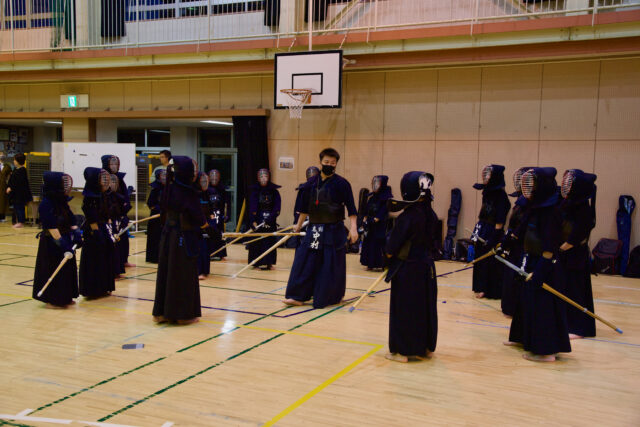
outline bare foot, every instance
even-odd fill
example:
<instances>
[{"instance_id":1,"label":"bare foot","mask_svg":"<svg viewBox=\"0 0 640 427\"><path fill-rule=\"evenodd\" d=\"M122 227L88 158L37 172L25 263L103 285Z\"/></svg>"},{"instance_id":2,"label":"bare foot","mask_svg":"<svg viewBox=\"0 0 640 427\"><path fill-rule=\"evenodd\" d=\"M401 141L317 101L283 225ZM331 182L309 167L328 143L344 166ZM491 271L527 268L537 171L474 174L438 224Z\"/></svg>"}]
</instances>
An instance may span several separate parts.
<instances>
[{"instance_id":1,"label":"bare foot","mask_svg":"<svg viewBox=\"0 0 640 427\"><path fill-rule=\"evenodd\" d=\"M196 323L199 321L199 318L193 318L191 319L185 319L177 320L176 324L177 323L179 325L187 325L191 324Z\"/></svg>"},{"instance_id":2,"label":"bare foot","mask_svg":"<svg viewBox=\"0 0 640 427\"><path fill-rule=\"evenodd\" d=\"M386 353L385 358L389 360L403 363L407 363L408 361L408 357L397 353Z\"/></svg>"},{"instance_id":3,"label":"bare foot","mask_svg":"<svg viewBox=\"0 0 640 427\"><path fill-rule=\"evenodd\" d=\"M64 309L67 307L65 306L60 306L49 303L46 303L45 306L46 308L51 309Z\"/></svg>"},{"instance_id":4,"label":"bare foot","mask_svg":"<svg viewBox=\"0 0 640 427\"><path fill-rule=\"evenodd\" d=\"M288 298L281 301L285 304L291 306L302 306L304 303L300 301L295 300L295 299Z\"/></svg>"},{"instance_id":5,"label":"bare foot","mask_svg":"<svg viewBox=\"0 0 640 427\"><path fill-rule=\"evenodd\" d=\"M131 263L127 262L124 265L125 267L130 268L136 267L136 264Z\"/></svg>"},{"instance_id":6,"label":"bare foot","mask_svg":"<svg viewBox=\"0 0 640 427\"><path fill-rule=\"evenodd\" d=\"M570 333L569 335L569 339L572 340L579 339L583 339L584 337L579 335Z\"/></svg>"},{"instance_id":7,"label":"bare foot","mask_svg":"<svg viewBox=\"0 0 640 427\"><path fill-rule=\"evenodd\" d=\"M414 356L415 358L416 359L421 361L430 360L432 357L434 352L428 351L424 354L426 355L418 355Z\"/></svg>"},{"instance_id":8,"label":"bare foot","mask_svg":"<svg viewBox=\"0 0 640 427\"><path fill-rule=\"evenodd\" d=\"M520 346L523 344L516 342L509 341L505 341L504 340L503 345L508 346Z\"/></svg>"},{"instance_id":9,"label":"bare foot","mask_svg":"<svg viewBox=\"0 0 640 427\"><path fill-rule=\"evenodd\" d=\"M557 359L555 355L544 355L528 354L526 353L522 355L523 358L530 361L541 362L553 362Z\"/></svg>"},{"instance_id":10,"label":"bare foot","mask_svg":"<svg viewBox=\"0 0 640 427\"><path fill-rule=\"evenodd\" d=\"M202 274L198 276L198 279L201 280L205 280L207 276L203 274Z\"/></svg>"},{"instance_id":11,"label":"bare foot","mask_svg":"<svg viewBox=\"0 0 640 427\"><path fill-rule=\"evenodd\" d=\"M21 223L17 223L13 225L14 230L15 229L22 228L25 226Z\"/></svg>"},{"instance_id":12,"label":"bare foot","mask_svg":"<svg viewBox=\"0 0 640 427\"><path fill-rule=\"evenodd\" d=\"M512 319L512 316L507 314L504 314L503 312L503 316L508 319Z\"/></svg>"},{"instance_id":13,"label":"bare foot","mask_svg":"<svg viewBox=\"0 0 640 427\"><path fill-rule=\"evenodd\" d=\"M164 316L153 316L153 321L156 323L161 324L159 323L164 323L168 321Z\"/></svg>"},{"instance_id":14,"label":"bare foot","mask_svg":"<svg viewBox=\"0 0 640 427\"><path fill-rule=\"evenodd\" d=\"M115 276L114 280L116 281L120 281L124 279L124 276L120 275L116 275L118 276Z\"/></svg>"},{"instance_id":15,"label":"bare foot","mask_svg":"<svg viewBox=\"0 0 640 427\"><path fill-rule=\"evenodd\" d=\"M475 293L475 297L478 298L484 298L485 295L484 292L477 292L479 293Z\"/></svg>"},{"instance_id":16,"label":"bare foot","mask_svg":"<svg viewBox=\"0 0 640 427\"><path fill-rule=\"evenodd\" d=\"M221 257L220 260L221 261L225 262L226 261L226 257Z\"/></svg>"}]
</instances>

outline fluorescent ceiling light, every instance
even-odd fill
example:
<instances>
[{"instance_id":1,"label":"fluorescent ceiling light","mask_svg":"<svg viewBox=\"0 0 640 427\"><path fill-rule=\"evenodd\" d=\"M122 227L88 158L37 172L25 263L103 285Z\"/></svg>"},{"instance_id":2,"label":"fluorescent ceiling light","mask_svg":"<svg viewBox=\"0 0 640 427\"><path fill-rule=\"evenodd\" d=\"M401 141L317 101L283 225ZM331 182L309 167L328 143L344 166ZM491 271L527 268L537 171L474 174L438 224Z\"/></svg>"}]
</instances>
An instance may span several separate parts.
<instances>
[{"instance_id":1,"label":"fluorescent ceiling light","mask_svg":"<svg viewBox=\"0 0 640 427\"><path fill-rule=\"evenodd\" d=\"M170 134L171 132L166 130L152 129L150 129L149 132L163 133Z\"/></svg>"},{"instance_id":2,"label":"fluorescent ceiling light","mask_svg":"<svg viewBox=\"0 0 640 427\"><path fill-rule=\"evenodd\" d=\"M202 123L215 124L227 126L233 126L233 123L220 121L210 120L203 120Z\"/></svg>"},{"instance_id":3,"label":"fluorescent ceiling light","mask_svg":"<svg viewBox=\"0 0 640 427\"><path fill-rule=\"evenodd\" d=\"M43 123L52 124L62 124L62 122L60 121L46 121Z\"/></svg>"}]
</instances>

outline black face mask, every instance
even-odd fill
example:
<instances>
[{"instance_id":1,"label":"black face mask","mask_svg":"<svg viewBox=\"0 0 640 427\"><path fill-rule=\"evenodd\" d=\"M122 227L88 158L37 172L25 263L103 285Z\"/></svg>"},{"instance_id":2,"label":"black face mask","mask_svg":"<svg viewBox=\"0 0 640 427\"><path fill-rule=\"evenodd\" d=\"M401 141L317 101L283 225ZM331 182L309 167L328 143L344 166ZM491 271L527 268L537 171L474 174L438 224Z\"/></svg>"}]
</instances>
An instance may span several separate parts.
<instances>
[{"instance_id":1,"label":"black face mask","mask_svg":"<svg viewBox=\"0 0 640 427\"><path fill-rule=\"evenodd\" d=\"M335 173L335 166L329 165L322 165L322 172L325 176L329 176Z\"/></svg>"}]
</instances>

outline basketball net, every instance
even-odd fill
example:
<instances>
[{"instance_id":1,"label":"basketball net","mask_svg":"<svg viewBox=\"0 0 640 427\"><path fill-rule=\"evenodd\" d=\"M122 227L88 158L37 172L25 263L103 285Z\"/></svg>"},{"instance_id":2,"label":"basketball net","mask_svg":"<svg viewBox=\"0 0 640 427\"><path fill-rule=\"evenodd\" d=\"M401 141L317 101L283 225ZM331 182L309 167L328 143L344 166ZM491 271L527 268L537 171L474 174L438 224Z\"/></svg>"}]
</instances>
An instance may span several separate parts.
<instances>
[{"instance_id":1,"label":"basketball net","mask_svg":"<svg viewBox=\"0 0 640 427\"><path fill-rule=\"evenodd\" d=\"M304 105L309 103L311 98L312 90L310 89L281 89L281 92L288 95L286 99L291 119L299 119L301 118Z\"/></svg>"}]
</instances>

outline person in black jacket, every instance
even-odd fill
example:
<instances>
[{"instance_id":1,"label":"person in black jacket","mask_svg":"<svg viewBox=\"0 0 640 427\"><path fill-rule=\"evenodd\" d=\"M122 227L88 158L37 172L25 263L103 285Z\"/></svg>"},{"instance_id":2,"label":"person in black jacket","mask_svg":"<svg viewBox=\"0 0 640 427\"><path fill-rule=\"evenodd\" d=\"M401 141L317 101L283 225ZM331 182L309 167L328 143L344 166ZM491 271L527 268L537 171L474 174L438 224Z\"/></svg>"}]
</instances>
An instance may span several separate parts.
<instances>
[{"instance_id":1,"label":"person in black jacket","mask_svg":"<svg viewBox=\"0 0 640 427\"><path fill-rule=\"evenodd\" d=\"M31 202L33 199L29 184L27 172L25 166L26 158L24 154L20 153L15 155L13 162L16 168L9 178L8 186L6 191L13 206L14 214L14 228L22 228L24 225L26 215L25 214L25 210L27 203Z\"/></svg>"},{"instance_id":2,"label":"person in black jacket","mask_svg":"<svg viewBox=\"0 0 640 427\"><path fill-rule=\"evenodd\" d=\"M437 217L431 206L432 199L430 189L433 180L432 176L423 172L412 171L405 174L401 181L401 191L405 207L395 221L394 226L389 235L385 249L390 262L387 280L391 279L389 334L389 353L385 356L392 361L406 362L411 358L429 358L436 348L438 327L437 310L437 283L435 267L432 254L434 249L434 239Z\"/></svg>"},{"instance_id":3,"label":"person in black jacket","mask_svg":"<svg viewBox=\"0 0 640 427\"><path fill-rule=\"evenodd\" d=\"M473 187L478 190L482 189L482 205L472 239L476 240L475 247L475 256L479 257L485 254L493 248L502 240L504 227L510 207L510 202L505 191L504 166L492 164L484 167L482 174L482 184L476 183ZM472 287L476 297L480 298L501 299L502 293L503 265L493 258L474 264Z\"/></svg>"},{"instance_id":4,"label":"person in black jacket","mask_svg":"<svg viewBox=\"0 0 640 427\"><path fill-rule=\"evenodd\" d=\"M39 216L43 230L38 236L39 242L34 275L33 298L45 302L48 308L65 308L69 305L74 303L74 299L78 297L78 276L74 245L78 248L82 246L81 233L77 226L75 217L68 205L69 196L72 186L72 180L70 176L60 172L48 172L43 173L43 197L39 207ZM41 296L37 295L65 257L66 253L72 254Z\"/></svg>"},{"instance_id":5,"label":"person in black jacket","mask_svg":"<svg viewBox=\"0 0 640 427\"><path fill-rule=\"evenodd\" d=\"M566 303L541 287L544 283L562 293L565 293L565 278L563 264L557 261L562 239L562 215L558 206L559 198L555 177L557 172L555 168L532 168L523 175L521 185L523 196L528 200L528 212L525 226L517 237L524 242L524 252L523 269L533 276L525 281L520 299L520 308L514 312L508 340L504 345L520 345L529 353L523 354L524 358L532 361L547 362L555 362L557 352L571 352L567 322Z\"/></svg>"},{"instance_id":6,"label":"person in black jacket","mask_svg":"<svg viewBox=\"0 0 640 427\"><path fill-rule=\"evenodd\" d=\"M160 235L162 227L162 218L156 218L148 221L147 232L146 263L158 263L159 247ZM160 213L160 207L162 195L166 182L166 169L156 169L155 174L154 181L150 183L151 190L148 197L147 204L150 210L150 216L152 216Z\"/></svg>"},{"instance_id":7,"label":"person in black jacket","mask_svg":"<svg viewBox=\"0 0 640 427\"><path fill-rule=\"evenodd\" d=\"M588 242L591 230L595 227L595 199L596 187L594 183L597 176L578 169L572 169L565 172L562 180L561 193L563 199L561 206L563 216L562 231L562 242L558 258L563 265L566 276L566 296L594 313L594 305L591 281L590 262L590 253ZM567 308L567 316L569 335L572 340L585 337L594 337L596 333L595 319L572 306Z\"/></svg>"}]
</instances>

